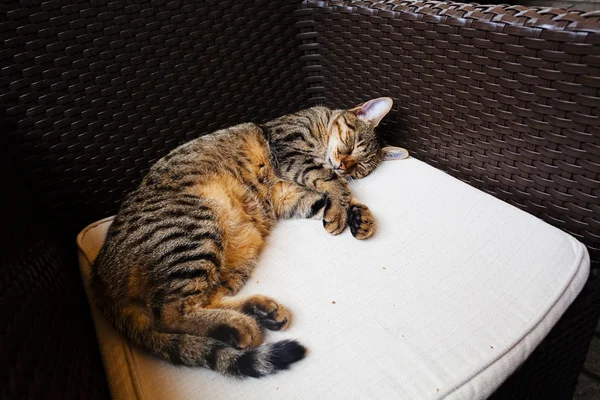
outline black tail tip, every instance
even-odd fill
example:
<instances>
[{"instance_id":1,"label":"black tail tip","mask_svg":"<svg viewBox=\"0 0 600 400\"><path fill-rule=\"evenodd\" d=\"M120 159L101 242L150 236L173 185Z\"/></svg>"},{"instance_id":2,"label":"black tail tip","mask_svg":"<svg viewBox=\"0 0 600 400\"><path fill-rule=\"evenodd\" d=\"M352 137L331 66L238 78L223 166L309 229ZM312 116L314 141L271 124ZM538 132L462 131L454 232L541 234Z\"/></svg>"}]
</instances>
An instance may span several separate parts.
<instances>
[{"instance_id":1,"label":"black tail tip","mask_svg":"<svg viewBox=\"0 0 600 400\"><path fill-rule=\"evenodd\" d=\"M272 344L269 354L269 359L275 370L287 369L292 364L303 359L307 352L306 348L295 340L285 340Z\"/></svg>"},{"instance_id":2,"label":"black tail tip","mask_svg":"<svg viewBox=\"0 0 600 400\"><path fill-rule=\"evenodd\" d=\"M290 365L304 358L306 352L306 348L294 340L286 340L270 344L264 344L258 349L254 349L244 352L238 360L236 367L237 371L236 375L243 376L248 376L257 378L275 373L281 370L288 369Z\"/></svg>"}]
</instances>

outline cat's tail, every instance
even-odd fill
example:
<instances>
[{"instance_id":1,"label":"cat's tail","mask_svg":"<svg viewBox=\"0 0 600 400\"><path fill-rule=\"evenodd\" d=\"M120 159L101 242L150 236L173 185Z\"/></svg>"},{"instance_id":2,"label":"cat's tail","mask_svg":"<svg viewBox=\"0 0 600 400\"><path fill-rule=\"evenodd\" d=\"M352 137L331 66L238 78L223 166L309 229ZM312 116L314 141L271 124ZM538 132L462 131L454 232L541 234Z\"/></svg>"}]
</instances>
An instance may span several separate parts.
<instances>
[{"instance_id":1,"label":"cat's tail","mask_svg":"<svg viewBox=\"0 0 600 400\"><path fill-rule=\"evenodd\" d=\"M306 349L295 340L286 340L273 343L266 343L252 349L244 350L238 350L225 343L213 338L174 333L164 333L151 330L139 334L134 342L156 356L167 360L174 364L181 364L189 366L202 366L227 375L242 377L248 376L256 378L272 374L278 371L287 369L290 365L304 358Z\"/></svg>"}]
</instances>

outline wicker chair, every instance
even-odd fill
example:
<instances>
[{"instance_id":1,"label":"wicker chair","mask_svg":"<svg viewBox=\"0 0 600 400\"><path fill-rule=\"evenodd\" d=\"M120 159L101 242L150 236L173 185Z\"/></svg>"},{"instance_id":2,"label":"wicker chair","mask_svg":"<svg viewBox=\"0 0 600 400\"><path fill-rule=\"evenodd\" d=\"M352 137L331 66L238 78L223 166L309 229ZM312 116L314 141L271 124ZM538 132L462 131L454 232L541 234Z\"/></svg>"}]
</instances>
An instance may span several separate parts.
<instances>
[{"instance_id":1,"label":"wicker chair","mask_svg":"<svg viewBox=\"0 0 600 400\"><path fill-rule=\"evenodd\" d=\"M317 103L341 106L352 105L371 95L393 96L397 105L381 130L391 142L408 147L414 156L572 234L589 248L593 272L583 292L530 358L496 392L493 398L571 398L600 312L600 150L600 14L510 6L408 1L245 1L99 0L8 1L0 5L1 58L0 97L5 196L9 203L1 282L3 372L0 387L1 398L107 398L108 392L90 315L77 268L75 234L88 223L115 212L124 194L135 187L151 164L179 144L200 134L243 121L259 121Z\"/></svg>"}]
</instances>

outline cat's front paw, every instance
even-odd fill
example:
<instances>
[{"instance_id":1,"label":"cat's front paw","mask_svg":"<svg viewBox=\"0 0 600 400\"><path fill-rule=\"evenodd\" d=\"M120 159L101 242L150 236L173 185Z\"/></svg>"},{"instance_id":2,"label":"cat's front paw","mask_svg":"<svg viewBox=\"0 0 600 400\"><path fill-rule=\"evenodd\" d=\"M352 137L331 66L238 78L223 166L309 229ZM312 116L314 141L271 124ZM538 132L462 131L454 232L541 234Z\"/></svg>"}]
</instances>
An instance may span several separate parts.
<instances>
[{"instance_id":1,"label":"cat's front paw","mask_svg":"<svg viewBox=\"0 0 600 400\"><path fill-rule=\"evenodd\" d=\"M354 237L360 240L366 239L372 236L375 230L374 216L366 205L358 203L353 203L348 210L348 224L350 227L351 232Z\"/></svg>"},{"instance_id":2,"label":"cat's front paw","mask_svg":"<svg viewBox=\"0 0 600 400\"><path fill-rule=\"evenodd\" d=\"M272 330L284 330L288 328L291 322L291 314L283 305L268 297L260 295L255 295L246 301L243 308L244 313L248 314L256 319L258 323L267 329Z\"/></svg>"},{"instance_id":3,"label":"cat's front paw","mask_svg":"<svg viewBox=\"0 0 600 400\"><path fill-rule=\"evenodd\" d=\"M336 235L340 234L347 226L347 220L348 216L347 209L340 204L336 202L331 202L328 199L324 209L323 221L323 225L326 231L331 234Z\"/></svg>"}]
</instances>

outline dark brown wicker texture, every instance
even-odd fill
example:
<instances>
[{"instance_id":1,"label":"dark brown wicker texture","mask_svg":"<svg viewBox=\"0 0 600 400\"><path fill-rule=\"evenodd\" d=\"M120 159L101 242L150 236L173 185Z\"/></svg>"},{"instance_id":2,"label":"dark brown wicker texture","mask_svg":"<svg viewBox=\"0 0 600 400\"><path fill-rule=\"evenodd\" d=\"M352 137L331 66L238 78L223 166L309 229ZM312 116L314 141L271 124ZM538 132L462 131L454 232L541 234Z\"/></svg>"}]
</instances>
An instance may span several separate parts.
<instances>
[{"instance_id":1,"label":"dark brown wicker texture","mask_svg":"<svg viewBox=\"0 0 600 400\"><path fill-rule=\"evenodd\" d=\"M19 128L8 137L35 194L74 228L114 212L125 193L133 188L150 165L179 144L193 137L240 121L263 120L295 109L305 104L309 96L304 78L292 12L298 6L292 1L169 1L165 0L127 1L94 0L90 1L34 1L2 3L4 21L0 21L0 32L6 37L0 58L3 64L0 101L6 105L9 115L18 118Z\"/></svg>"},{"instance_id":2,"label":"dark brown wicker texture","mask_svg":"<svg viewBox=\"0 0 600 400\"><path fill-rule=\"evenodd\" d=\"M134 187L152 162L191 137L242 121L261 121L317 102L346 107L373 95L389 95L397 104L382 130L390 140L407 146L413 155L573 234L588 246L595 267L600 261L600 14L550 9L407 1L191 1L25 0L0 3L0 106L8 115L2 122L2 148L15 166L2 168L10 174L13 237L6 247L0 282L2 312L8 322L0 334L3 359L0 396L8 398L105 398L107 393L87 305L80 285L75 257L74 234L87 223L115 212L123 195ZM495 393L495 398L570 398L600 310L599 279L591 279L582 294L527 362Z\"/></svg>"}]
</instances>

